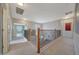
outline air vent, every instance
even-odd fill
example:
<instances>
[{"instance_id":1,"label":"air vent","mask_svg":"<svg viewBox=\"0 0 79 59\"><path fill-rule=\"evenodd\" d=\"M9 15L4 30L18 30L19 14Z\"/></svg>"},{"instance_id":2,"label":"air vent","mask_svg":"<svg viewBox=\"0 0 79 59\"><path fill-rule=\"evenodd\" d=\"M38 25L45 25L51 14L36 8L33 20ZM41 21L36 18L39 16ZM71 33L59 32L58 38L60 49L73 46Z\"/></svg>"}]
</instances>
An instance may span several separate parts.
<instances>
[{"instance_id":1,"label":"air vent","mask_svg":"<svg viewBox=\"0 0 79 59\"><path fill-rule=\"evenodd\" d=\"M22 15L23 15L24 10L20 8L16 7L16 13Z\"/></svg>"}]
</instances>

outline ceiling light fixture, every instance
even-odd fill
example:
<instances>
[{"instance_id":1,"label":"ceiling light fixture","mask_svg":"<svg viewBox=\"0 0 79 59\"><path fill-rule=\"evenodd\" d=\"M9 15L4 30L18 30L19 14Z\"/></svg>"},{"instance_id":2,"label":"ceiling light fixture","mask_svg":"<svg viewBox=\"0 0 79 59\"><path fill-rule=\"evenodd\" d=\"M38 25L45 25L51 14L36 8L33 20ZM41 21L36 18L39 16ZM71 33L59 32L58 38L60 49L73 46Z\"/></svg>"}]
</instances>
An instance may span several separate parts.
<instances>
[{"instance_id":1,"label":"ceiling light fixture","mask_svg":"<svg viewBox=\"0 0 79 59\"><path fill-rule=\"evenodd\" d=\"M18 5L23 6L23 3L18 3Z\"/></svg>"},{"instance_id":2,"label":"ceiling light fixture","mask_svg":"<svg viewBox=\"0 0 79 59\"><path fill-rule=\"evenodd\" d=\"M24 21L29 19L26 18L22 18Z\"/></svg>"}]
</instances>

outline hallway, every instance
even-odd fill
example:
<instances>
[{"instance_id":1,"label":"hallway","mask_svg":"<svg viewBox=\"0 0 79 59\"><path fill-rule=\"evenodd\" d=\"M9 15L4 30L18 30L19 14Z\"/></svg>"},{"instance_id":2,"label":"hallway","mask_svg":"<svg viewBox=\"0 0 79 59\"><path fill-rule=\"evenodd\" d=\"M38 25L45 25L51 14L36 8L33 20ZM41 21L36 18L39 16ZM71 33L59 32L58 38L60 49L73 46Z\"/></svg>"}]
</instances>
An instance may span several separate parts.
<instances>
[{"instance_id":1,"label":"hallway","mask_svg":"<svg viewBox=\"0 0 79 59\"><path fill-rule=\"evenodd\" d=\"M40 55L73 55L74 54L74 50L73 41L74 40L70 39L65 38L65 39L62 37L59 38L54 41L53 41L47 45L45 47L41 48L41 52ZM36 51L37 51L34 45L29 42L25 42L27 43L24 43L20 44L22 43L13 45L10 47L10 51L6 54L13 55L38 55Z\"/></svg>"},{"instance_id":2,"label":"hallway","mask_svg":"<svg viewBox=\"0 0 79 59\"><path fill-rule=\"evenodd\" d=\"M17 3L13 3L15 4L5 4L6 8L3 8L3 13L4 11L3 18L3 22L0 22L4 24L3 25L1 29L2 34L1 39L1 44L0 48L2 51L0 51L1 53L3 52L3 54L12 55L74 55L79 54L79 42L78 44L79 40L78 40L79 38L79 4L71 3L71 4L69 3L65 4L67 3L62 4L60 3L56 4L58 3L53 4L52 2L51 4L45 3L47 4L42 3L38 4L39 3L32 3L26 4L28 3L23 3L23 5L22 6ZM4 32L3 30L4 28ZM76 6L78 7L75 7Z\"/></svg>"}]
</instances>

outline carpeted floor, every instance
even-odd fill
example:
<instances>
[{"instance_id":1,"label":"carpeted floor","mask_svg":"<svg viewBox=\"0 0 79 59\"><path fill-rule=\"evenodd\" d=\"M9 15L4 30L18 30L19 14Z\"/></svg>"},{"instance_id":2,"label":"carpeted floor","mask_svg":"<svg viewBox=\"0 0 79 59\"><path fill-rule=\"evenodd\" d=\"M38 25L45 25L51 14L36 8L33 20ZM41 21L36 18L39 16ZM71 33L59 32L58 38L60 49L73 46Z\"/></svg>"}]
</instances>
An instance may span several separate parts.
<instances>
[{"instance_id":1,"label":"carpeted floor","mask_svg":"<svg viewBox=\"0 0 79 59\"><path fill-rule=\"evenodd\" d=\"M61 37L57 39L43 47L41 49L40 55L73 55L74 53L73 39L63 38ZM22 43L11 45L10 48L9 52L6 54L13 55L39 55L37 52L37 50L35 46L36 45L34 45L30 42L25 42L27 43Z\"/></svg>"}]
</instances>

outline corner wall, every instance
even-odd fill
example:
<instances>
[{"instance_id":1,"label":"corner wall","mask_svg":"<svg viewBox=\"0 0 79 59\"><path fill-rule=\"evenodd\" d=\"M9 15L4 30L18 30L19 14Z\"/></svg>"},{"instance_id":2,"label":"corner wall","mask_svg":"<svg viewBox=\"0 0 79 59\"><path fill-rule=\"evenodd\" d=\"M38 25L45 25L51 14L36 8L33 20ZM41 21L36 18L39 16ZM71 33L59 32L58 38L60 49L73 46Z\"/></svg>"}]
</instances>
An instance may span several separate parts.
<instances>
[{"instance_id":1,"label":"corner wall","mask_svg":"<svg viewBox=\"0 0 79 59\"><path fill-rule=\"evenodd\" d=\"M75 14L74 27L74 42L75 54L78 55L79 55L79 34L78 29L79 31L78 27L79 28L78 24L79 22L79 3L77 3L76 6L75 10Z\"/></svg>"}]
</instances>

